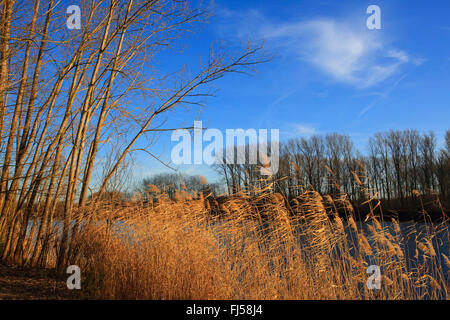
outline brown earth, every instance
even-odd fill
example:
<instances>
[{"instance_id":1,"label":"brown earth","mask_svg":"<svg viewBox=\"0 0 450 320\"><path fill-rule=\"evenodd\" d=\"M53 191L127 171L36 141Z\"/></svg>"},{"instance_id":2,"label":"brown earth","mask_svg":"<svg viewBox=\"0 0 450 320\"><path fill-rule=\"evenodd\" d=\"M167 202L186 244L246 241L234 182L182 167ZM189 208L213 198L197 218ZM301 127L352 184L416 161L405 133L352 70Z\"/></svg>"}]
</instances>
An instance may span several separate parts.
<instances>
[{"instance_id":1,"label":"brown earth","mask_svg":"<svg viewBox=\"0 0 450 320\"><path fill-rule=\"evenodd\" d=\"M0 300L54 300L81 299L82 297L80 290L69 290L66 285L66 279L60 276L56 276L51 270L31 269L22 268L14 266L10 266L0 263Z\"/></svg>"}]
</instances>

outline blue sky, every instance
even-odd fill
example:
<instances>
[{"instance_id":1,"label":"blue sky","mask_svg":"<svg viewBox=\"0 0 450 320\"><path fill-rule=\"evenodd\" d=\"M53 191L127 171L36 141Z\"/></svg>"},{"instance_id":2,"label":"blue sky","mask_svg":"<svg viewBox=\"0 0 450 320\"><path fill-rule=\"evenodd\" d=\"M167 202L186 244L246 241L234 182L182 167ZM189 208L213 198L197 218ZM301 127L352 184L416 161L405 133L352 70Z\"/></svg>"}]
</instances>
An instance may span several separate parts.
<instances>
[{"instance_id":1,"label":"blue sky","mask_svg":"<svg viewBox=\"0 0 450 320\"><path fill-rule=\"evenodd\" d=\"M214 98L207 99L207 107L198 112L178 114L178 118L168 123L175 124L192 125L194 120L202 120L205 126L224 130L228 128L279 128L281 141L291 138L336 132L349 135L360 150L364 153L369 137L376 132L392 129L416 129L423 133L432 130L436 133L438 144L442 144L445 131L450 128L450 34L450 1L328 1L216 0L214 18L196 34L186 38L184 55L169 57L161 61L161 68L179 67L183 64L196 64L201 56L206 57L211 42L222 40L232 47L237 47L248 39L265 42L266 49L275 56L272 61L258 67L258 74L250 76L235 74L229 75L214 84L219 90ZM137 154L135 175L141 177L169 170L144 154ZM374 4L381 8L381 30L370 30L366 27L367 7ZM170 141L170 135L162 135L152 149L166 161L170 161L170 150L176 143ZM215 174L205 166L184 166L179 169L191 174L201 174L211 181L215 181Z\"/></svg>"}]
</instances>

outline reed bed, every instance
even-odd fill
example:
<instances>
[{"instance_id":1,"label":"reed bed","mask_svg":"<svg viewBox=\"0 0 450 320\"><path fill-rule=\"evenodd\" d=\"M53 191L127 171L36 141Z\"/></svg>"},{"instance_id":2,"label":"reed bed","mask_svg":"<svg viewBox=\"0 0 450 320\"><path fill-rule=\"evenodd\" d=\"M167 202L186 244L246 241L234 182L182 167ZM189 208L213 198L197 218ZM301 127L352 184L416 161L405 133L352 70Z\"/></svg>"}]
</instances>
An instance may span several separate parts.
<instances>
[{"instance_id":1,"label":"reed bed","mask_svg":"<svg viewBox=\"0 0 450 320\"><path fill-rule=\"evenodd\" d=\"M221 207L222 215L212 215L208 201L202 198L173 201L163 197L146 206L133 204L115 211L98 210L97 218L84 226L78 244L78 255L76 261L84 274L83 287L93 298L110 299L324 299L448 299L449 279L444 267L450 268L448 246L444 246L436 239L450 239L446 222L418 231L413 226L405 234L395 220L387 226L374 215L364 224L356 222L351 211L351 205L343 199L334 200L309 190L289 203L279 195L263 193L256 197L240 196L229 198ZM367 286L367 267L372 264L381 267L381 288L370 290ZM416 256L413 260L406 251L405 240L416 243ZM348 215L345 220L337 214L337 207L348 207Z\"/></svg>"}]
</instances>

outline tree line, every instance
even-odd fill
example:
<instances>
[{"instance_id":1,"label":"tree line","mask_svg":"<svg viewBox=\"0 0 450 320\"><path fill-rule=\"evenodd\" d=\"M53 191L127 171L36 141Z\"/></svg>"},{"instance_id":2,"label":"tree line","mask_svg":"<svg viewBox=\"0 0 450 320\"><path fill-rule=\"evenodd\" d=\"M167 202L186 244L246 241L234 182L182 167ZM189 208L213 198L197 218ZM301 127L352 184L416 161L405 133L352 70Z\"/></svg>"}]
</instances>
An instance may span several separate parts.
<instances>
[{"instance_id":1,"label":"tree line","mask_svg":"<svg viewBox=\"0 0 450 320\"><path fill-rule=\"evenodd\" d=\"M389 203L395 203L399 206L408 206L408 200L418 195L437 195L448 205L450 201L450 130L445 133L445 146L438 151L435 134L431 132L422 134L415 130L389 130L391 131L377 133L369 139L367 151L363 153L357 149L348 135L333 133L291 139L280 145L279 171L269 180L258 174L257 165L225 163L213 166L231 194L244 190L250 194L259 188L263 188L275 180L273 190L293 199L307 189L312 189L320 193L333 195L346 194L351 201L360 202L365 201L370 194Z\"/></svg>"},{"instance_id":2,"label":"tree line","mask_svg":"<svg viewBox=\"0 0 450 320\"><path fill-rule=\"evenodd\" d=\"M161 173L142 179L142 180L137 187L137 191L145 197L156 197L160 194L163 193L167 194L171 199L175 200L180 196L185 196L189 195L193 198L197 198L201 194L207 196L210 194L216 196L223 193L222 186L218 183L209 183L202 175L189 175L181 173ZM144 198L145 201L149 199Z\"/></svg>"}]
</instances>

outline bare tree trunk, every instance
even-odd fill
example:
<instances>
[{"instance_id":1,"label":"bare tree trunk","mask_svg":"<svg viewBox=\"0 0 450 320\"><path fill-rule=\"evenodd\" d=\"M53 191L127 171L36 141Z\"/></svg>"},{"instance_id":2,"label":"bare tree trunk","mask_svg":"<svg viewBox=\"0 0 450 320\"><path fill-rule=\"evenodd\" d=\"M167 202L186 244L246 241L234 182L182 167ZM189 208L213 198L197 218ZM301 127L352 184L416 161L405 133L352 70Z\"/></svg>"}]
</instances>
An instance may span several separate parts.
<instances>
[{"instance_id":1,"label":"bare tree trunk","mask_svg":"<svg viewBox=\"0 0 450 320\"><path fill-rule=\"evenodd\" d=\"M6 178L6 172L9 171L9 166L12 153L13 144L18 127L19 114L23 104L25 88L28 77L28 69L31 47L31 39L33 39L33 34L39 8L39 0L36 0L33 11L33 15L28 34L29 41L27 43L22 70L22 76L18 92L16 98L16 104L7 145L5 152L5 160L2 175L2 180ZM9 190L5 193L3 213L7 218L10 215L18 215L15 211L16 207L15 196L17 187L19 183L19 179L23 166L21 162L23 160L24 154L19 152L16 163L14 177L12 180ZM2 259L8 258L10 249L15 250L11 246L14 241L9 236L2 255ZM11 224L10 228L14 229L15 225Z\"/></svg>"},{"instance_id":2,"label":"bare tree trunk","mask_svg":"<svg viewBox=\"0 0 450 320\"><path fill-rule=\"evenodd\" d=\"M7 103L7 97L8 93L7 89L8 83L8 68L10 57L9 43L10 39L10 32L11 18L14 1L4 1L2 5L1 28L1 45L0 52L1 56L0 65L0 135L2 142L1 149L3 149L3 135L5 111ZM6 219L6 217L3 213L4 201L4 195L8 185L9 161L4 160L4 164L0 180L0 219ZM1 239L2 230L0 230L0 237ZM5 152L5 158L7 153ZM4 165L7 163L8 161L8 165Z\"/></svg>"},{"instance_id":3,"label":"bare tree trunk","mask_svg":"<svg viewBox=\"0 0 450 320\"><path fill-rule=\"evenodd\" d=\"M99 69L106 46L108 34L111 23L114 13L114 1L111 1L111 4L107 21L105 25L102 41L95 66L91 76L91 80L89 86L83 105L77 135L71 160L67 193L65 201L65 212L63 234L57 260L57 267L60 272L68 260L68 249L69 233L72 217L72 210L76 189L78 173L80 169L84 146L85 135L85 131L89 123L89 119L91 110L90 108L93 97L96 82Z\"/></svg>"}]
</instances>

